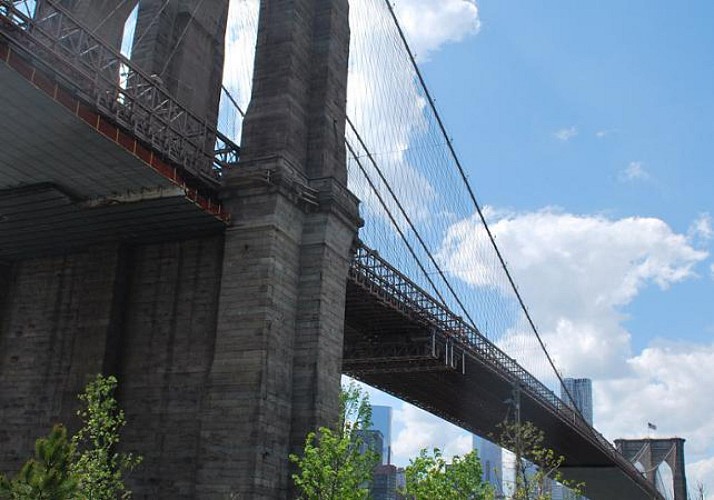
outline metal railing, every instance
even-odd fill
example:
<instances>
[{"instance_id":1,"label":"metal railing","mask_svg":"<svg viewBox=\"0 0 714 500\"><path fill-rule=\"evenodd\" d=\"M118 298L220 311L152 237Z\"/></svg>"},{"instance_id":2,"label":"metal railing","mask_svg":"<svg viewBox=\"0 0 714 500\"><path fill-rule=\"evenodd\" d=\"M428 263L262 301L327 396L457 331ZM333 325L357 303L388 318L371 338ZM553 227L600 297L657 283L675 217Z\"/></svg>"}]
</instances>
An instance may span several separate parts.
<instances>
[{"instance_id":1,"label":"metal railing","mask_svg":"<svg viewBox=\"0 0 714 500\"><path fill-rule=\"evenodd\" d=\"M237 163L240 151L238 146L216 129L214 125L200 118L179 102L166 90L158 76L147 74L85 27L63 8L52 0L44 0L33 16L13 0L0 0L0 34L19 52L25 53L30 60L41 65L76 93L79 99L159 153L191 174L211 182L217 182L223 170Z\"/></svg>"},{"instance_id":2,"label":"metal railing","mask_svg":"<svg viewBox=\"0 0 714 500\"><path fill-rule=\"evenodd\" d=\"M653 488L635 467L603 436L583 419L581 415L569 406L547 387L489 340L475 328L453 313L444 305L431 296L385 260L375 251L360 243L350 266L349 279L415 320L435 329L447 338L459 343L466 353L519 386L521 390L549 410L563 421L575 428L587 439L613 459L615 463L637 482L649 489Z\"/></svg>"}]
</instances>

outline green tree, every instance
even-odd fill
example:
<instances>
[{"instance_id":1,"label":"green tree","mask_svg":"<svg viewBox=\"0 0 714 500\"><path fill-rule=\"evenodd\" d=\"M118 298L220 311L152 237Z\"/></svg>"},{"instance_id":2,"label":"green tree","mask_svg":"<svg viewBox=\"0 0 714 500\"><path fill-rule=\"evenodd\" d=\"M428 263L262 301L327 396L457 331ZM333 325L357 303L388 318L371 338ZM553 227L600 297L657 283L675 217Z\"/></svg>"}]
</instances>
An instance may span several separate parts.
<instances>
[{"instance_id":1,"label":"green tree","mask_svg":"<svg viewBox=\"0 0 714 500\"><path fill-rule=\"evenodd\" d=\"M122 479L124 472L132 470L142 459L131 454L119 453L115 449L119 441L119 433L126 423L124 414L113 397L117 382L116 377L97 375L87 386L79 398L83 405L77 413L83 424L79 431L69 440L66 429L61 425L55 425L48 437L36 440L35 456L27 462L12 481L0 474L0 500L104 500L131 497L131 492L126 489Z\"/></svg>"},{"instance_id":2,"label":"green tree","mask_svg":"<svg viewBox=\"0 0 714 500\"><path fill-rule=\"evenodd\" d=\"M455 456L450 464L446 462L441 451L435 448L430 452L423 448L418 457L412 459L406 469L406 486L403 493L416 500L489 500L494 498L494 492L491 486L482 480L482 467L475 451L468 453L462 457Z\"/></svg>"},{"instance_id":3,"label":"green tree","mask_svg":"<svg viewBox=\"0 0 714 500\"><path fill-rule=\"evenodd\" d=\"M378 461L378 454L372 450L365 448L360 432L368 429L371 424L371 408L368 398L354 382L343 388L340 399L340 417L334 428L320 427L316 432L308 433L302 455L291 454L290 459L296 466L299 471L291 476L302 499L309 500L359 500L368 498L372 472Z\"/></svg>"},{"instance_id":4,"label":"green tree","mask_svg":"<svg viewBox=\"0 0 714 500\"><path fill-rule=\"evenodd\" d=\"M543 446L544 433L531 422L519 422L504 422L499 424L500 434L498 441L501 446L513 451L516 455L515 483L512 500L551 500L553 480L570 489L576 495L581 494L584 484L565 480L560 470L565 458L556 454L554 451ZM521 458L526 456L528 460Z\"/></svg>"},{"instance_id":5,"label":"green tree","mask_svg":"<svg viewBox=\"0 0 714 500\"><path fill-rule=\"evenodd\" d=\"M74 445L68 440L66 428L59 424L54 426L47 438L41 438L36 441L34 457L27 461L13 480L8 480L5 476L0 476L0 499L17 500L73 500L77 498L78 490L78 479L71 469L71 462L74 456Z\"/></svg>"},{"instance_id":6,"label":"green tree","mask_svg":"<svg viewBox=\"0 0 714 500\"><path fill-rule=\"evenodd\" d=\"M106 500L131 497L131 492L127 490L123 482L124 471L130 471L141 462L141 457L116 451L121 429L126 425L125 414L119 407L114 395L117 385L117 379L113 376L98 375L87 386L79 398L84 405L77 413L83 424L79 431L72 437L72 443L77 451L77 456L70 467L78 478L80 491L83 497L93 500Z\"/></svg>"}]
</instances>

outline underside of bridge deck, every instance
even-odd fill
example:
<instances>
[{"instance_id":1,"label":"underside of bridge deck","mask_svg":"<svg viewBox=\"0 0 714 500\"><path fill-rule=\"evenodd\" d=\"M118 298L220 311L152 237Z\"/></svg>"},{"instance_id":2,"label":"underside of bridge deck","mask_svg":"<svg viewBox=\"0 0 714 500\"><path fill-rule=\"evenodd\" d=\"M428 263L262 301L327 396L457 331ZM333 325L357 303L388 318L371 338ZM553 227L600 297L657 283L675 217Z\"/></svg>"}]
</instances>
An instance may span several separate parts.
<instances>
[{"instance_id":1,"label":"underside of bridge deck","mask_svg":"<svg viewBox=\"0 0 714 500\"><path fill-rule=\"evenodd\" d=\"M124 241L159 241L180 234L185 237L219 231L225 227L225 216L208 189L202 191L183 182L180 171L117 127L93 113L68 91L8 50L7 46L0 46L0 86L3 90L0 96L0 205L0 259L8 260L49 253L55 253L102 243Z\"/></svg>"},{"instance_id":2,"label":"underside of bridge deck","mask_svg":"<svg viewBox=\"0 0 714 500\"><path fill-rule=\"evenodd\" d=\"M486 437L498 436L498 424L513 417L511 399L515 381L483 361L476 352L461 345L421 319L413 310L386 294L376 294L352 280L348 283L343 369L344 373L411 403L467 430ZM565 421L550 408L523 391L521 395L521 418L534 424L545 433L544 445L565 457L563 472L566 479L586 482L586 495L591 499L624 500L653 498L642 488L642 482L635 481L620 468L612 458L577 428Z\"/></svg>"}]
</instances>

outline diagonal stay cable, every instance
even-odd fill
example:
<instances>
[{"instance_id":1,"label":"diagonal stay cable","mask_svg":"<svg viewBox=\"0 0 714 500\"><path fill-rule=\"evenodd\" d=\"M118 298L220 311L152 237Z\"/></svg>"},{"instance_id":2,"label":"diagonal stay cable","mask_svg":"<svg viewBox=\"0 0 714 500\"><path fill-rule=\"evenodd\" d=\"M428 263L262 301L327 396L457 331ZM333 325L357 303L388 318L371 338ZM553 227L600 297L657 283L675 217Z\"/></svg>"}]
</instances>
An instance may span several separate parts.
<instances>
[{"instance_id":1,"label":"diagonal stay cable","mask_svg":"<svg viewBox=\"0 0 714 500\"><path fill-rule=\"evenodd\" d=\"M417 76L420 85L425 93L425 97L436 120L439 128L445 139L450 153L458 170L459 174L465 185L470 198L484 227L502 268L524 314L536 338L560 384L561 388L567 395L575 411L584 420L582 413L578 408L572 395L565 385L562 377L555 365L542 339L508 268L501 252L497 245L492 232L486 221L485 217L454 148L453 143L449 138L444 124L437 110L433 99L406 39L405 35L397 18L394 10L389 0L385 0L386 5L397 29L398 33Z\"/></svg>"},{"instance_id":2,"label":"diagonal stay cable","mask_svg":"<svg viewBox=\"0 0 714 500\"><path fill-rule=\"evenodd\" d=\"M230 91L226 88L226 86L222 84L221 87L231 103L232 103L241 116L241 117L245 118L245 114L241 107L239 105L236 100L232 95Z\"/></svg>"},{"instance_id":3,"label":"diagonal stay cable","mask_svg":"<svg viewBox=\"0 0 714 500\"><path fill-rule=\"evenodd\" d=\"M128 1L126 0L121 0L108 15L103 18L95 27L92 31L93 34L97 34L96 33L116 12Z\"/></svg>"},{"instance_id":4,"label":"diagonal stay cable","mask_svg":"<svg viewBox=\"0 0 714 500\"><path fill-rule=\"evenodd\" d=\"M171 0L165 0L159 9L154 15L149 23L139 37L135 40L134 44L138 46L144 38L147 35L151 28L159 18Z\"/></svg>"},{"instance_id":5,"label":"diagonal stay cable","mask_svg":"<svg viewBox=\"0 0 714 500\"><path fill-rule=\"evenodd\" d=\"M397 223L394 217L376 186L366 170L352 146L350 142L345 137L345 143L351 154L368 183L370 187L376 196L396 230L406 245L412 257L416 262L418 266L425 276L429 283L441 302L445 304L444 298L427 272L417 255L413 247L402 230Z\"/></svg>"},{"instance_id":6,"label":"diagonal stay cable","mask_svg":"<svg viewBox=\"0 0 714 500\"><path fill-rule=\"evenodd\" d=\"M191 24L194 20L197 12L205 0L199 0L196 4L191 14L175 44L173 49L166 60L164 66L159 74L159 77L163 76L169 65L179 48Z\"/></svg>"},{"instance_id":7,"label":"diagonal stay cable","mask_svg":"<svg viewBox=\"0 0 714 500\"><path fill-rule=\"evenodd\" d=\"M447 278L441 267L437 262L429 248L420 233L417 229L389 182L384 175L364 141L351 120L348 115L347 122L352 131L355 135L360 145L393 199L402 215L413 232L430 261L435 267L439 275L443 281L468 320L471 327L480 332L465 306ZM446 305L442 298L442 302Z\"/></svg>"}]
</instances>

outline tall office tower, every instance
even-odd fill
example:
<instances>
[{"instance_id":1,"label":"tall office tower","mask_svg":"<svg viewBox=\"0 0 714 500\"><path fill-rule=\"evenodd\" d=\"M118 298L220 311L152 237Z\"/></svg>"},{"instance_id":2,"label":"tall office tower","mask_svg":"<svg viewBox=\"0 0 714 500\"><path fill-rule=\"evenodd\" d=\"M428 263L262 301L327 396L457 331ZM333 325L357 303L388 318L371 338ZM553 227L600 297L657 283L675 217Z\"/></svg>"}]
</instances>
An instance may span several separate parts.
<instances>
[{"instance_id":1,"label":"tall office tower","mask_svg":"<svg viewBox=\"0 0 714 500\"><path fill-rule=\"evenodd\" d=\"M381 432L383 439L382 464L391 464L391 441L392 419L392 407L386 406L372 406L372 424L371 429L377 430Z\"/></svg>"},{"instance_id":2,"label":"tall office tower","mask_svg":"<svg viewBox=\"0 0 714 500\"><path fill-rule=\"evenodd\" d=\"M590 379L586 378L566 378L562 381L564 385L561 389L561 399L569 405L573 407L573 401L575 407L582 415L588 424L593 425L593 412L592 383ZM553 500L568 499L582 499L583 497L576 495L571 491L560 484L556 484L553 493ZM566 389L570 395L566 394Z\"/></svg>"},{"instance_id":3,"label":"tall office tower","mask_svg":"<svg viewBox=\"0 0 714 500\"><path fill-rule=\"evenodd\" d=\"M584 378L574 379L576 378L566 378L563 380L564 386L561 390L561 399L567 404L573 406L570 398L566 392L566 388L575 403L575 408L580 411L586 421L591 425L593 424L593 411L592 388L592 384L590 379Z\"/></svg>"},{"instance_id":4,"label":"tall office tower","mask_svg":"<svg viewBox=\"0 0 714 500\"><path fill-rule=\"evenodd\" d=\"M383 463L383 457L382 455L384 447L383 442L383 437L381 431L372 429L368 429L366 430L358 430L354 432L356 436L361 439L360 453L365 453L369 450L379 455L379 459L378 463Z\"/></svg>"},{"instance_id":5,"label":"tall office tower","mask_svg":"<svg viewBox=\"0 0 714 500\"><path fill-rule=\"evenodd\" d=\"M483 480L493 485L496 493L499 494L503 493L503 476L502 453L501 447L479 436L473 435L473 447L477 452L482 466L483 474Z\"/></svg>"}]
</instances>

